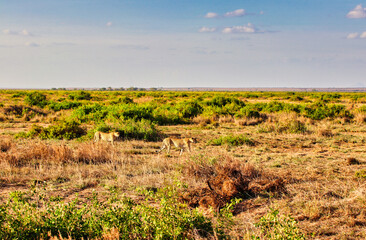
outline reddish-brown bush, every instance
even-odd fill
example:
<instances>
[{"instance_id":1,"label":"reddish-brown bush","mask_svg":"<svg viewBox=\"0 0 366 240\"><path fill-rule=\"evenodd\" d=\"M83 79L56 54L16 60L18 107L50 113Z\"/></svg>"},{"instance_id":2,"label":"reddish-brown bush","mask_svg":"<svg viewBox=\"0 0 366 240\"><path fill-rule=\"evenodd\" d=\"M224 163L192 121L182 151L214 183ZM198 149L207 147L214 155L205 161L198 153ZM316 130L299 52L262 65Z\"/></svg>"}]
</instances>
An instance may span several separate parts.
<instances>
[{"instance_id":1,"label":"reddish-brown bush","mask_svg":"<svg viewBox=\"0 0 366 240\"><path fill-rule=\"evenodd\" d=\"M227 158L214 166L213 174L207 178L206 185L205 186L193 189L189 189L181 195L181 200L188 203L189 206L194 207L200 206L205 207L211 206L215 209L219 209L223 207L233 199L238 198L245 199L252 198L263 192L280 192L284 191L284 183L281 178L262 173L254 168L252 165L242 163ZM194 169L191 165L188 172L192 174L191 170Z\"/></svg>"}]
</instances>

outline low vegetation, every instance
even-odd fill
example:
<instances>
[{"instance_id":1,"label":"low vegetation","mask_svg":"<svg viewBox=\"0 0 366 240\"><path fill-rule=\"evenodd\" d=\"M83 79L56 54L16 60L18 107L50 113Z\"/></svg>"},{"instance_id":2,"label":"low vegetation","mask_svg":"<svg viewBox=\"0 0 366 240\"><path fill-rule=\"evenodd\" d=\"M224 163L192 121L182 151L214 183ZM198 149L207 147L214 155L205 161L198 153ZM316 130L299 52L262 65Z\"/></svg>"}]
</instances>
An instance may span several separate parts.
<instances>
[{"instance_id":1,"label":"low vegetation","mask_svg":"<svg viewBox=\"0 0 366 240\"><path fill-rule=\"evenodd\" d=\"M366 93L278 92L187 92L143 91L133 88L121 91L50 90L38 91L0 90L0 239L300 239L366 239L365 191L366 137ZM165 152L157 153L165 137L180 138L194 137L199 141L192 145L192 153L184 152L180 157L180 150L172 148L169 154ZM93 142L95 131L118 132L120 137L113 142Z\"/></svg>"}]
</instances>

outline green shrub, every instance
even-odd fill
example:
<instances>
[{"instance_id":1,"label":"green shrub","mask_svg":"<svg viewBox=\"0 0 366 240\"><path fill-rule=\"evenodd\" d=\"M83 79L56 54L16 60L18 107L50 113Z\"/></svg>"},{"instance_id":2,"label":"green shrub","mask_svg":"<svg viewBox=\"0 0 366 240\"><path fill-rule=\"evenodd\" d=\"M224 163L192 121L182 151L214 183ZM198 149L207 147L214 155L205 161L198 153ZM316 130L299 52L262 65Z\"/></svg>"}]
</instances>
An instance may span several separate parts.
<instances>
[{"instance_id":1,"label":"green shrub","mask_svg":"<svg viewBox=\"0 0 366 240\"><path fill-rule=\"evenodd\" d=\"M25 103L31 106L37 106L42 108L46 106L48 102L47 103L46 97L45 95L39 92L32 92L27 94L25 99Z\"/></svg>"},{"instance_id":2,"label":"green shrub","mask_svg":"<svg viewBox=\"0 0 366 240\"><path fill-rule=\"evenodd\" d=\"M261 116L260 112L256 110L251 109L247 107L243 107L245 108L241 108L239 112L236 113L235 117L239 117L256 118L260 118Z\"/></svg>"},{"instance_id":3,"label":"green shrub","mask_svg":"<svg viewBox=\"0 0 366 240\"><path fill-rule=\"evenodd\" d=\"M252 239L256 239L261 240L259 239L274 240L284 240L282 239L291 240L306 240L305 236L300 230L297 225L297 222L293 218L286 216L280 216L278 210L271 209L271 212L264 216L260 218L259 222L255 223L255 226L260 228L261 236L252 236Z\"/></svg>"},{"instance_id":4,"label":"green shrub","mask_svg":"<svg viewBox=\"0 0 366 240\"><path fill-rule=\"evenodd\" d=\"M73 111L70 117L71 120L83 122L90 122L88 121L98 122L102 121L108 115L108 111L105 106L103 106L99 104L91 104L89 105L83 105Z\"/></svg>"},{"instance_id":5,"label":"green shrub","mask_svg":"<svg viewBox=\"0 0 366 240\"><path fill-rule=\"evenodd\" d=\"M209 106L213 106L222 107L229 104L233 104L241 107L245 106L245 103L240 100L236 98L230 97L219 96L215 96L211 101L207 101L206 104Z\"/></svg>"},{"instance_id":6,"label":"green shrub","mask_svg":"<svg viewBox=\"0 0 366 240\"><path fill-rule=\"evenodd\" d=\"M103 122L97 126L95 131L93 132L98 131L106 133L110 132L114 130L112 126L109 125L104 122Z\"/></svg>"},{"instance_id":7,"label":"green shrub","mask_svg":"<svg viewBox=\"0 0 366 240\"><path fill-rule=\"evenodd\" d=\"M215 139L209 141L208 144L216 146L226 145L233 146L239 146L243 145L254 146L255 144L255 142L248 137L244 135L240 135L232 136L234 135L230 135L228 136L223 136L219 138Z\"/></svg>"},{"instance_id":8,"label":"green shrub","mask_svg":"<svg viewBox=\"0 0 366 240\"><path fill-rule=\"evenodd\" d=\"M194 117L203 112L203 108L199 103L195 102L181 102L176 107L178 111L183 118L189 118Z\"/></svg>"},{"instance_id":9,"label":"green shrub","mask_svg":"<svg viewBox=\"0 0 366 240\"><path fill-rule=\"evenodd\" d=\"M304 112L304 116L305 116L314 120L320 120L330 117L328 118L341 117L348 117L352 118L354 116L347 110L346 110L344 105L332 104L328 105L323 102L319 101L311 105L309 105L305 108Z\"/></svg>"},{"instance_id":10,"label":"green shrub","mask_svg":"<svg viewBox=\"0 0 366 240\"><path fill-rule=\"evenodd\" d=\"M129 104L134 103L132 98L130 98L126 96L123 97L118 99L119 104L120 103Z\"/></svg>"},{"instance_id":11,"label":"green shrub","mask_svg":"<svg viewBox=\"0 0 366 240\"><path fill-rule=\"evenodd\" d=\"M24 91L19 91L21 92L18 92L12 95L11 97L13 98L17 98L22 97L27 95L28 94Z\"/></svg>"},{"instance_id":12,"label":"green shrub","mask_svg":"<svg viewBox=\"0 0 366 240\"><path fill-rule=\"evenodd\" d=\"M90 93L85 91L76 91L78 92L74 92L70 94L69 94L68 98L72 100L91 100L92 98Z\"/></svg>"},{"instance_id":13,"label":"green shrub","mask_svg":"<svg viewBox=\"0 0 366 240\"><path fill-rule=\"evenodd\" d=\"M365 113L366 111L366 105L362 105L364 106L359 107L358 111L361 112Z\"/></svg>"},{"instance_id":14,"label":"green shrub","mask_svg":"<svg viewBox=\"0 0 366 240\"><path fill-rule=\"evenodd\" d=\"M169 187L159 190L155 193L144 191L142 196L147 200L137 203L132 200L112 192L110 198L103 202L95 195L84 204L80 204L77 198L68 204L57 198L49 199L37 194L14 192L10 194L10 198L8 202L0 204L0 239L47 239L54 236L75 239L100 239L112 229L118 230L120 239L188 239L198 235L202 238L213 237L217 231L211 221L195 209L191 210L186 205L179 202L177 198L177 189ZM31 201L32 196L40 200L36 205ZM223 234L218 236L222 238Z\"/></svg>"},{"instance_id":15,"label":"green shrub","mask_svg":"<svg viewBox=\"0 0 366 240\"><path fill-rule=\"evenodd\" d=\"M65 139L69 140L71 139L78 138L85 134L85 130L84 129L80 127L80 124L74 121L68 122L70 121L63 121L61 123L44 128L44 127L33 125L30 131L26 132L21 132L15 135L16 138L31 138L38 137L42 139Z\"/></svg>"},{"instance_id":16,"label":"green shrub","mask_svg":"<svg viewBox=\"0 0 366 240\"><path fill-rule=\"evenodd\" d=\"M64 101L60 102L50 102L48 105L48 106L51 110L58 111L62 110L73 109L78 107L82 104L79 102L73 102Z\"/></svg>"},{"instance_id":17,"label":"green shrub","mask_svg":"<svg viewBox=\"0 0 366 240\"><path fill-rule=\"evenodd\" d=\"M139 121L131 120L127 120L125 121L119 126L115 129L120 133L120 136L125 138L128 139L133 139L151 141L155 141L159 140L161 134L158 131L153 123L149 120L142 119Z\"/></svg>"},{"instance_id":18,"label":"green shrub","mask_svg":"<svg viewBox=\"0 0 366 240\"><path fill-rule=\"evenodd\" d=\"M362 178L366 179L366 170L360 170L355 172L355 176L358 178Z\"/></svg>"},{"instance_id":19,"label":"green shrub","mask_svg":"<svg viewBox=\"0 0 366 240\"><path fill-rule=\"evenodd\" d=\"M154 109L152 115L153 113L153 121L160 125L166 125L173 124L171 125L178 124L184 124L188 122L187 119L183 118L176 108L172 106L164 105L157 105Z\"/></svg>"},{"instance_id":20,"label":"green shrub","mask_svg":"<svg viewBox=\"0 0 366 240\"><path fill-rule=\"evenodd\" d=\"M153 120L153 116L152 114L153 110L152 108L148 106L130 105L124 105L122 109L121 110L123 111L119 111L120 117L121 119L125 119L125 120L129 119L138 120L145 119L149 120Z\"/></svg>"}]
</instances>

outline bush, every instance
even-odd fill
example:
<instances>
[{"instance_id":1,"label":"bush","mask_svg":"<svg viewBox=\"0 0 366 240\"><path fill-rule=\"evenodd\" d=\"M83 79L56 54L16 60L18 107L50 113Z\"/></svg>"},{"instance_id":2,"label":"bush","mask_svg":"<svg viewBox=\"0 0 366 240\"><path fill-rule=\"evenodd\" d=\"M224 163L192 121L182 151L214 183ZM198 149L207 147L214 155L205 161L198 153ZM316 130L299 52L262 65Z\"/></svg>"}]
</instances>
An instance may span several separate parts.
<instances>
[{"instance_id":1,"label":"bush","mask_svg":"<svg viewBox=\"0 0 366 240\"><path fill-rule=\"evenodd\" d=\"M134 103L132 98L130 98L126 96L123 97L118 99L118 103L129 104Z\"/></svg>"},{"instance_id":2,"label":"bush","mask_svg":"<svg viewBox=\"0 0 366 240\"><path fill-rule=\"evenodd\" d=\"M49 200L38 194L15 192L11 193L9 201L0 205L0 239L47 239L54 237L77 239L101 239L112 231L121 239L188 239L198 235L202 238L214 237L216 230L212 222L196 210L191 210L184 204L178 202L176 196L176 189L170 187L159 190L155 193L143 191L145 200L140 203L136 203L131 199L112 193L110 198L106 202L99 201L96 194L86 204L81 204L77 198L68 204L56 198ZM32 202L31 197L39 199L42 209ZM151 205L147 200L157 203Z\"/></svg>"},{"instance_id":3,"label":"bush","mask_svg":"<svg viewBox=\"0 0 366 240\"><path fill-rule=\"evenodd\" d=\"M40 126L34 125L29 132L21 132L15 135L16 138L29 138L38 137L42 139L65 139L69 140L71 139L78 138L85 134L85 130L84 129L80 127L80 124L74 121L65 121L55 125L53 125L45 128Z\"/></svg>"},{"instance_id":4,"label":"bush","mask_svg":"<svg viewBox=\"0 0 366 240\"><path fill-rule=\"evenodd\" d=\"M160 134L153 123L149 120L141 119L140 121L130 120L128 120L122 123L122 124L115 130L119 132L121 137L123 137L127 139L133 139L149 141L156 141L160 139Z\"/></svg>"},{"instance_id":5,"label":"bush","mask_svg":"<svg viewBox=\"0 0 366 240\"><path fill-rule=\"evenodd\" d=\"M358 111L364 113L366 113L366 105L362 105L364 106L359 107Z\"/></svg>"},{"instance_id":6,"label":"bush","mask_svg":"<svg viewBox=\"0 0 366 240\"><path fill-rule=\"evenodd\" d=\"M37 106L42 108L46 106L48 102L47 103L46 97L45 95L39 92L30 92L32 93L28 93L24 101L25 101L25 103L31 106Z\"/></svg>"},{"instance_id":7,"label":"bush","mask_svg":"<svg viewBox=\"0 0 366 240\"><path fill-rule=\"evenodd\" d=\"M260 112L256 110L251 109L246 107L242 108L241 108L239 112L235 115L235 117L239 117L256 118L260 118L261 116Z\"/></svg>"},{"instance_id":8,"label":"bush","mask_svg":"<svg viewBox=\"0 0 366 240\"><path fill-rule=\"evenodd\" d=\"M333 104L329 105L328 105L323 102L320 101L316 103L308 106L304 109L304 116L305 116L314 120L320 120L324 119L328 117L330 118L339 117L348 117L352 118L354 116L347 110L346 110L344 105Z\"/></svg>"},{"instance_id":9,"label":"bush","mask_svg":"<svg viewBox=\"0 0 366 240\"><path fill-rule=\"evenodd\" d=\"M68 97L69 99L74 100L91 100L92 98L90 93L85 91L77 91L79 92L71 93Z\"/></svg>"},{"instance_id":10,"label":"bush","mask_svg":"<svg viewBox=\"0 0 366 240\"><path fill-rule=\"evenodd\" d=\"M277 130L278 132L282 132L299 134L303 134L307 132L307 128L305 124L305 123L302 122L298 120L291 120L283 124L280 124L280 125Z\"/></svg>"},{"instance_id":11,"label":"bush","mask_svg":"<svg viewBox=\"0 0 366 240\"><path fill-rule=\"evenodd\" d=\"M356 171L355 173L355 177L359 178L363 178L366 179L366 170L363 169L363 170Z\"/></svg>"},{"instance_id":12,"label":"bush","mask_svg":"<svg viewBox=\"0 0 366 240\"><path fill-rule=\"evenodd\" d=\"M285 239L290 240L306 240L305 235L301 233L300 229L298 228L297 223L293 218L286 216L279 216L279 211L277 210L271 209L271 212L264 216L260 218L259 222L254 225L260 228L261 236L252 236L252 239L256 239L279 240Z\"/></svg>"},{"instance_id":13,"label":"bush","mask_svg":"<svg viewBox=\"0 0 366 240\"><path fill-rule=\"evenodd\" d=\"M177 109L180 114L183 118L190 118L195 117L203 111L203 107L199 104L196 102L183 102L179 104L178 103Z\"/></svg>"},{"instance_id":14,"label":"bush","mask_svg":"<svg viewBox=\"0 0 366 240\"><path fill-rule=\"evenodd\" d=\"M83 105L73 111L70 117L72 119L71 120L83 122L87 122L91 121L98 122L102 121L108 114L106 107L99 104L92 104L88 105Z\"/></svg>"},{"instance_id":15,"label":"bush","mask_svg":"<svg viewBox=\"0 0 366 240\"><path fill-rule=\"evenodd\" d=\"M50 102L48 105L48 106L51 110L58 111L62 110L73 109L78 107L82 104L79 102L73 102L64 101L60 102Z\"/></svg>"},{"instance_id":16,"label":"bush","mask_svg":"<svg viewBox=\"0 0 366 240\"><path fill-rule=\"evenodd\" d=\"M120 113L120 118L123 119L127 120L128 119L139 120L144 119L153 120L152 112L153 110L151 107L147 106L129 105L125 105Z\"/></svg>"},{"instance_id":17,"label":"bush","mask_svg":"<svg viewBox=\"0 0 366 240\"><path fill-rule=\"evenodd\" d=\"M245 103L240 100L236 98L231 97L229 98L222 96L215 96L211 101L207 101L206 104L209 106L213 106L222 107L229 104L233 104L241 107L245 106Z\"/></svg>"}]
</instances>

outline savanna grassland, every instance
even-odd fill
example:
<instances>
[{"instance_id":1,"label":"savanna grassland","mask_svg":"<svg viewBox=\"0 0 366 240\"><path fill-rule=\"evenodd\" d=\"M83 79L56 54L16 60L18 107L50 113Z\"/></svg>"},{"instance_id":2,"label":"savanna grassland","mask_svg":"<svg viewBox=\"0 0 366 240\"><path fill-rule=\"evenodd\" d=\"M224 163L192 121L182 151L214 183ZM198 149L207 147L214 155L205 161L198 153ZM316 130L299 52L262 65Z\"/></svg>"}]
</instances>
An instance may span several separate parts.
<instances>
[{"instance_id":1,"label":"savanna grassland","mask_svg":"<svg viewBox=\"0 0 366 240\"><path fill-rule=\"evenodd\" d=\"M302 239L366 239L366 93L278 92L176 92L154 91L66 91L62 90L42 91L0 90L0 239ZM183 138L195 137L199 142L192 144L192 151L179 156L179 149L157 153L165 137ZM93 142L95 131L121 133L114 145L107 142Z\"/></svg>"}]
</instances>

